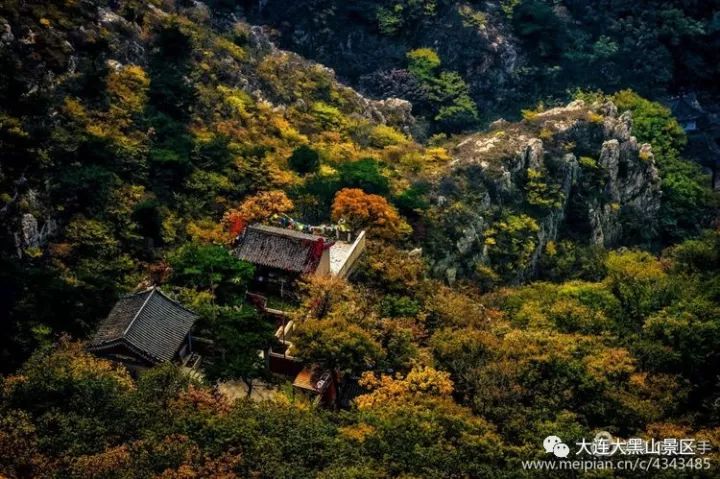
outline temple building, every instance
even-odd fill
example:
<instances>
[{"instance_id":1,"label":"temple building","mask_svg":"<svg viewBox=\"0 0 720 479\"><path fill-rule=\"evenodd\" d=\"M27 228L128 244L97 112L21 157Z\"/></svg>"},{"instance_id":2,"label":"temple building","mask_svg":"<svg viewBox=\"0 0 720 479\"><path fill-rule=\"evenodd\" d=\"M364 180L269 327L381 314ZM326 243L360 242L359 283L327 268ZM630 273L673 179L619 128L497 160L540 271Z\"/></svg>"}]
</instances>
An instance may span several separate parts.
<instances>
[{"instance_id":1,"label":"temple building","mask_svg":"<svg viewBox=\"0 0 720 479\"><path fill-rule=\"evenodd\" d=\"M172 362L176 364L193 368L199 364L199 356L193 353L190 333L198 315L168 297L156 286L141 292L122 297L114 306L107 317L101 323L97 332L88 344L88 350L101 357L123 364L133 374L163 362Z\"/></svg>"},{"instance_id":2,"label":"temple building","mask_svg":"<svg viewBox=\"0 0 720 479\"><path fill-rule=\"evenodd\" d=\"M274 273L292 275L330 275L330 249L333 245L333 241L327 241L324 237L283 228L256 224L246 228L238 243L235 253L238 258L254 264L258 273L269 275Z\"/></svg>"},{"instance_id":3,"label":"temple building","mask_svg":"<svg viewBox=\"0 0 720 479\"><path fill-rule=\"evenodd\" d=\"M713 101L708 104L715 109L706 108L702 105L698 95L692 91L667 100L666 104L686 133L688 142L683 152L683 156L696 162L709 170L712 175L712 184L713 188L720 191L720 112Z\"/></svg>"},{"instance_id":4,"label":"temple building","mask_svg":"<svg viewBox=\"0 0 720 479\"><path fill-rule=\"evenodd\" d=\"M292 229L258 224L247 226L239 237L234 253L238 258L253 264L257 268L252 287L256 292L274 292L284 296L299 277L306 275L344 277L349 275L365 248L365 232L361 231L355 238L351 237L344 240L298 231Z\"/></svg>"},{"instance_id":5,"label":"temple building","mask_svg":"<svg viewBox=\"0 0 720 479\"><path fill-rule=\"evenodd\" d=\"M671 98L667 103L671 111L686 133L690 134L703 127L707 116L706 112L701 107L695 94L691 93Z\"/></svg>"}]
</instances>

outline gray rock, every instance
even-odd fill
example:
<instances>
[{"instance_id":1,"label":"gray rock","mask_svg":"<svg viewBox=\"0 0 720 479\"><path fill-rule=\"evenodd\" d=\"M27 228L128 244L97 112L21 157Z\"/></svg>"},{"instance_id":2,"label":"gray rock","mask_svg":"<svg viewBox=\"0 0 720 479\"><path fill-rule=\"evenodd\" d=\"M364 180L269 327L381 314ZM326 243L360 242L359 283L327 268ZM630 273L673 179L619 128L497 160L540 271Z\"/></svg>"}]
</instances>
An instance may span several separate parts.
<instances>
[{"instance_id":1,"label":"gray rock","mask_svg":"<svg viewBox=\"0 0 720 479\"><path fill-rule=\"evenodd\" d=\"M16 39L12 31L11 25L4 18L0 18L0 48L10 44Z\"/></svg>"},{"instance_id":2,"label":"gray rock","mask_svg":"<svg viewBox=\"0 0 720 479\"><path fill-rule=\"evenodd\" d=\"M23 215L21 221L22 243L24 247L39 247L40 243L40 236L37 219L31 214L28 213Z\"/></svg>"},{"instance_id":3,"label":"gray rock","mask_svg":"<svg viewBox=\"0 0 720 479\"><path fill-rule=\"evenodd\" d=\"M499 119L494 121L489 125L489 129L494 131L497 130L501 130L506 127L509 123L508 121L502 118Z\"/></svg>"},{"instance_id":4,"label":"gray rock","mask_svg":"<svg viewBox=\"0 0 720 479\"><path fill-rule=\"evenodd\" d=\"M524 163L525 168L536 169L536 170L541 168L543 161L544 152L542 139L534 138L528 142L525 150Z\"/></svg>"},{"instance_id":5,"label":"gray rock","mask_svg":"<svg viewBox=\"0 0 720 479\"><path fill-rule=\"evenodd\" d=\"M466 214L461 224L449 226L444 233L455 247L444 251L442 260L435 263L436 271L446 277L449 270L456 278L472 276L476 262L492 265L494 247L485 244L485 231L494 228L493 219L508 214L529 214L536 220L538 227L529 265L521 271L513 272L517 281L533 278L548 243L559 239L569 202L573 200L574 215L585 213L590 230L586 239L589 243L610 247L617 245L627 230L626 218L642 221L651 229L656 222L660 204L660 181L650 145L639 145L632 133L632 116L628 111L618 116L614 103L588 106L581 102L574 102L568 105L543 112L530 126L534 129L549 128L556 133L546 140L532 137L527 124L502 124L503 136L492 131L461 138L453 151L453 159L448 174L462 189L444 203L436 202L437 215L442 216L444 210L460 203L471 209L474 214ZM528 208L526 179L530 170L542 173L545 183L562 193L563 202ZM581 168L575 150L594 158L605 182L598 185L597 181L586 183L596 191L577 191L576 186L584 174L595 175L592 171ZM601 128L587 118L590 113L604 115ZM633 224L633 229L646 226ZM624 212L636 214L625 217ZM476 218L484 218L480 224Z\"/></svg>"}]
</instances>

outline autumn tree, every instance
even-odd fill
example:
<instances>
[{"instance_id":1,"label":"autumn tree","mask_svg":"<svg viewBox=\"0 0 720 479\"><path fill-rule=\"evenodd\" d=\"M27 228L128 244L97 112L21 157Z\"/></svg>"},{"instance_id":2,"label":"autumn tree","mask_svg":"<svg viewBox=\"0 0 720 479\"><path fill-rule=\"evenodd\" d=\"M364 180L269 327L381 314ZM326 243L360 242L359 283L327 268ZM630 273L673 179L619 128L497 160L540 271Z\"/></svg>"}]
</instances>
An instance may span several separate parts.
<instances>
[{"instance_id":1,"label":"autumn tree","mask_svg":"<svg viewBox=\"0 0 720 479\"><path fill-rule=\"evenodd\" d=\"M399 376L393 377L383 374L378 377L369 372L363 373L360 384L371 392L359 397L357 401L358 408L362 410L396 401L409 402L416 398L420 398L424 396L437 397L449 397L453 391L453 383L448 373L427 367L420 367L412 370L404 377Z\"/></svg>"},{"instance_id":2,"label":"autumn tree","mask_svg":"<svg viewBox=\"0 0 720 479\"><path fill-rule=\"evenodd\" d=\"M72 451L76 454L92 453L110 445L113 436L120 437L128 433L130 426L125 399L134 386L126 371L107 361L98 359L84 351L83 345L63 337L56 346L39 349L16 375L7 378L0 396L2 407L12 410L24 410L29 416L17 414L7 419L15 421L15 426L7 425L6 433L10 433L29 417L33 419L34 427L25 433L25 439L31 447L33 428L45 443L51 443L55 451ZM33 463L40 459L29 457L25 459Z\"/></svg>"},{"instance_id":3,"label":"autumn tree","mask_svg":"<svg viewBox=\"0 0 720 479\"><path fill-rule=\"evenodd\" d=\"M647 315L659 309L669 298L667 274L663 265L658 259L649 253L641 251L627 251L625 252L611 252L606 261L606 265L608 273L606 281L613 293L617 296L621 303L624 316L630 321L629 326L638 328Z\"/></svg>"},{"instance_id":4,"label":"autumn tree","mask_svg":"<svg viewBox=\"0 0 720 479\"><path fill-rule=\"evenodd\" d=\"M355 273L355 277L367 285L387 292L406 294L410 291L418 290L423 288L429 275L427 264L421 256L411 254L383 241L375 240L369 240L367 244L368 254Z\"/></svg>"},{"instance_id":5,"label":"autumn tree","mask_svg":"<svg viewBox=\"0 0 720 479\"><path fill-rule=\"evenodd\" d=\"M373 367L383 356L383 351L381 346L369 331L356 324L338 318L321 320L311 319L306 321L297 327L293 338L298 354L302 359L320 364L334 371L339 370L356 373Z\"/></svg>"},{"instance_id":6,"label":"autumn tree","mask_svg":"<svg viewBox=\"0 0 720 479\"><path fill-rule=\"evenodd\" d=\"M297 314L297 326L293 340L299 356L307 360L320 363L331 369L360 372L374 366L383 355L382 348L372 333L374 318L371 305L346 281L334 278L312 278L302 285L303 307Z\"/></svg>"},{"instance_id":7,"label":"autumn tree","mask_svg":"<svg viewBox=\"0 0 720 479\"><path fill-rule=\"evenodd\" d=\"M410 232L410 227L400 216L395 208L390 205L385 198L378 195L368 194L359 189L345 188L336 194L332 208L332 217L334 221L345 220L353 229L368 228L375 234L382 237L391 238L401 237Z\"/></svg>"},{"instance_id":8,"label":"autumn tree","mask_svg":"<svg viewBox=\"0 0 720 479\"><path fill-rule=\"evenodd\" d=\"M10 477L27 478L42 477L46 474L50 474L51 469L49 459L42 453L40 445L41 438L36 427L33 423L30 415L24 411L12 409L3 411L0 415L0 475L6 474Z\"/></svg>"},{"instance_id":9,"label":"autumn tree","mask_svg":"<svg viewBox=\"0 0 720 479\"><path fill-rule=\"evenodd\" d=\"M294 204L283 191L277 190L260 192L247 198L236 208L228 210L224 215L223 222L228 230L233 234L238 234L247 224L255 222L260 222L268 219L274 215L290 212L294 209Z\"/></svg>"},{"instance_id":10,"label":"autumn tree","mask_svg":"<svg viewBox=\"0 0 720 479\"><path fill-rule=\"evenodd\" d=\"M296 355L307 361L320 364L331 371L334 383L339 384L339 376L341 372L357 374L377 366L385 354L377 334L373 327L376 319L368 302L345 281L336 279L314 278L303 285L304 307L296 316L297 324L293 338Z\"/></svg>"},{"instance_id":11,"label":"autumn tree","mask_svg":"<svg viewBox=\"0 0 720 479\"><path fill-rule=\"evenodd\" d=\"M358 422L341 429L342 437L361 453L377 459L390 476L435 477L493 477L501 463L501 442L492 425L485 420L472 414L470 410L456 404L452 398L453 387L447 373L430 368L419 367L404 376L391 377L384 374L378 378L368 373L363 376L361 382L370 392L357 398Z\"/></svg>"},{"instance_id":12,"label":"autumn tree","mask_svg":"<svg viewBox=\"0 0 720 479\"><path fill-rule=\"evenodd\" d=\"M313 276L303 279L299 284L299 288L302 299L302 308L296 314L299 322L306 318L324 319L337 313L340 308L345 311L353 310L352 316L359 318L363 317L367 312L367 306L351 284L345 280L335 277Z\"/></svg>"}]
</instances>

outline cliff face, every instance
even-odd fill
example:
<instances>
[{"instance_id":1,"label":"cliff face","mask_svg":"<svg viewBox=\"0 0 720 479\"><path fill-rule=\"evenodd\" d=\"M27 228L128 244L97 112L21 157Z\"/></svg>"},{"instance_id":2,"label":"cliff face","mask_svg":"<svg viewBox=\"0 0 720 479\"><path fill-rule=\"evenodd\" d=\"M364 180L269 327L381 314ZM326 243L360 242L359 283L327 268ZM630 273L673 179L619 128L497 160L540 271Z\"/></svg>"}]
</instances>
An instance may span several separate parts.
<instances>
[{"instance_id":1,"label":"cliff face","mask_svg":"<svg viewBox=\"0 0 720 479\"><path fill-rule=\"evenodd\" d=\"M541 112L525 112L525 120L519 123L495 122L490 131L469 136L458 142L452 150L453 163L436 185L435 205L431 215L445 233L433 242L447 245L446 250L434 249L435 271L451 280L459 276L467 277L482 272L498 273L511 281L520 281L535 275L541 257L559 240L570 237L580 243L609 247L630 242L638 230L652 231L660 205L660 181L650 145L639 145L632 133L632 118L629 112L619 114L614 104L590 105L577 101L563 107ZM508 269L503 263L513 264Z\"/></svg>"},{"instance_id":2,"label":"cliff face","mask_svg":"<svg viewBox=\"0 0 720 479\"><path fill-rule=\"evenodd\" d=\"M492 112L517 100L516 70L524 63L516 40L512 35L506 16L495 2L486 2L484 11L470 5L453 2L416 2L414 6L377 2L302 2L283 0L270 0L257 3L247 2L243 11L253 23L266 25L273 30L281 46L335 69L341 78L373 97L397 96L410 99L407 83L394 79L402 74L407 63L406 54L409 49L424 47L435 48L445 68L460 72L470 88L471 94L481 111ZM383 13L389 17L383 20Z\"/></svg>"}]
</instances>

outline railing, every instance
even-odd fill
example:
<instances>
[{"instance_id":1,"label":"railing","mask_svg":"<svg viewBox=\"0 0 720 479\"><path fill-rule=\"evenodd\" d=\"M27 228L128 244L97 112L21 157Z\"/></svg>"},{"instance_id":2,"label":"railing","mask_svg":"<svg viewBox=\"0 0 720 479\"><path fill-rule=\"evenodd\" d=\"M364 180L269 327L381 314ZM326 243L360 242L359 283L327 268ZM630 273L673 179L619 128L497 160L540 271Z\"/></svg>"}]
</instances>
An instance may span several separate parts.
<instances>
[{"instance_id":1,"label":"railing","mask_svg":"<svg viewBox=\"0 0 720 479\"><path fill-rule=\"evenodd\" d=\"M352 245L350 253L345 261L338 271L336 276L340 278L346 278L351 272L357 260L364 251L366 246L366 235L363 229L358 235Z\"/></svg>"}]
</instances>

